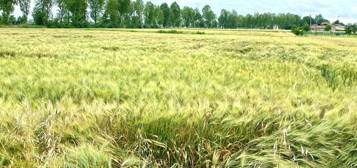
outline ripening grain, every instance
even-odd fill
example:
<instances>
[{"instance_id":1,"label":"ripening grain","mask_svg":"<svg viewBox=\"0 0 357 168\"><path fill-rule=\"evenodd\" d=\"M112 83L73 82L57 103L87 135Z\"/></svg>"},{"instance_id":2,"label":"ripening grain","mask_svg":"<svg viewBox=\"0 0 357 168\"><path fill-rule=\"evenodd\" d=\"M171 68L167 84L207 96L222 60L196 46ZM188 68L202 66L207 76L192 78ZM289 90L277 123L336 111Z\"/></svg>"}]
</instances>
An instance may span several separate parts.
<instances>
[{"instance_id":1,"label":"ripening grain","mask_svg":"<svg viewBox=\"0 0 357 168\"><path fill-rule=\"evenodd\" d=\"M339 37L296 37L284 31L214 30L183 30L161 32L157 30L93 29L0 29L0 167L161 167L340 167L352 168L357 166L357 38Z\"/></svg>"}]
</instances>

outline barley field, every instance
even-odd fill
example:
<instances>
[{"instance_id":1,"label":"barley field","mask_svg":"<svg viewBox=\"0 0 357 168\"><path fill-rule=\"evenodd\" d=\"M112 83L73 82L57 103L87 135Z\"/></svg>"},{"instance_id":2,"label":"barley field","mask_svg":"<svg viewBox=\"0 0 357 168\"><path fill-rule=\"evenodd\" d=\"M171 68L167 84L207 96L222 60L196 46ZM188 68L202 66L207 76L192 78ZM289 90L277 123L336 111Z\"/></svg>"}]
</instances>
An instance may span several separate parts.
<instances>
[{"instance_id":1,"label":"barley field","mask_svg":"<svg viewBox=\"0 0 357 168\"><path fill-rule=\"evenodd\" d=\"M329 168L357 168L357 38L349 37L311 36L297 37L287 31L217 30L191 29L168 30L90 29L28 29L2 28L0 32L0 167L63 167L67 168L118 167L170 167L174 168L203 167L221 168L225 167L278 168L316 167Z\"/></svg>"}]
</instances>

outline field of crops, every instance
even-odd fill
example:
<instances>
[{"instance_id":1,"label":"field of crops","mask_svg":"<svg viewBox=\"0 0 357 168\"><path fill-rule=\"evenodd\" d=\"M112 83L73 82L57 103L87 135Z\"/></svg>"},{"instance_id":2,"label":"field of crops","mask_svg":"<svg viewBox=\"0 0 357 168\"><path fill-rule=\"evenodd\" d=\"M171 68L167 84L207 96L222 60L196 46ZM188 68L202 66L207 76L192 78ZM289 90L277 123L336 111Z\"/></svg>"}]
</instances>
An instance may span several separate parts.
<instances>
[{"instance_id":1,"label":"field of crops","mask_svg":"<svg viewBox=\"0 0 357 168\"><path fill-rule=\"evenodd\" d=\"M357 38L320 36L297 37L286 31L214 30L183 30L173 31L110 29L6 29L0 29L0 167L148 167L259 167L263 168L278 167L322 167L357 168Z\"/></svg>"}]
</instances>

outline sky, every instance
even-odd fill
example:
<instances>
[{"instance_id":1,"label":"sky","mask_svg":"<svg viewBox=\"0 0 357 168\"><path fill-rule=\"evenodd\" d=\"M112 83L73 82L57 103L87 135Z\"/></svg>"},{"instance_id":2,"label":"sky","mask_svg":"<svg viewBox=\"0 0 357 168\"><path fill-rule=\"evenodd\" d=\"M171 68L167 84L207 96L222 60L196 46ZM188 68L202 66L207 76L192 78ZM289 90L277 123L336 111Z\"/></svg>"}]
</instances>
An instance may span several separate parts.
<instances>
[{"instance_id":1,"label":"sky","mask_svg":"<svg viewBox=\"0 0 357 168\"><path fill-rule=\"evenodd\" d=\"M298 14L302 16L306 16L310 15L313 16L317 14L322 14L326 18L332 21L339 19L345 23L357 23L357 0L248 0L183 0L176 0L176 1L181 7L186 6L202 8L203 6L208 4L215 11L217 15L219 14L221 9L226 9L231 10L235 9L239 14L245 14L258 12L261 13L265 12L280 13L291 13ZM156 4L160 4L164 2L171 3L175 1L175 0L150 0ZM22 14L17 6L14 13L17 17Z\"/></svg>"}]
</instances>

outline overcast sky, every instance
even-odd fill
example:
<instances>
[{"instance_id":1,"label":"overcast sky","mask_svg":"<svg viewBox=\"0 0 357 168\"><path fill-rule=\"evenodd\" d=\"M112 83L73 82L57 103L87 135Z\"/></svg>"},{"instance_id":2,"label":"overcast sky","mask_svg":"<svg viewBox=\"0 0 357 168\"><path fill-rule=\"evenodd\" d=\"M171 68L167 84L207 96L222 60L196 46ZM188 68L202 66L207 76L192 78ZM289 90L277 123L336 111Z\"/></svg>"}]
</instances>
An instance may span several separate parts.
<instances>
[{"instance_id":1,"label":"overcast sky","mask_svg":"<svg viewBox=\"0 0 357 168\"><path fill-rule=\"evenodd\" d=\"M237 10L239 14L243 14L261 12L287 13L288 12L301 15L303 16L308 15L312 15L321 14L325 17L332 21L338 18L342 21L346 23L357 23L357 0L251 0L249 1L245 0L176 0L178 2L181 7L186 6L196 7L201 8L208 3L218 15L221 9ZM151 1L156 4L160 4L164 2L171 3L175 1L175 0L153 0ZM16 7L15 14L17 16L22 15L18 7Z\"/></svg>"}]
</instances>

